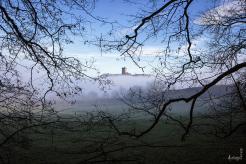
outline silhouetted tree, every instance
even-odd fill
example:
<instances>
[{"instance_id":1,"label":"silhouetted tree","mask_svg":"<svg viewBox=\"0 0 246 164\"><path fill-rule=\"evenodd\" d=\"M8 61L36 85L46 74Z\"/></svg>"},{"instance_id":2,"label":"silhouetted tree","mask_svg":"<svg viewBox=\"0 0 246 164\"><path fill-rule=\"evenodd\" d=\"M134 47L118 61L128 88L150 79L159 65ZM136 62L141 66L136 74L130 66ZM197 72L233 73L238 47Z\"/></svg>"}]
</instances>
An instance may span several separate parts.
<instances>
[{"instance_id":1,"label":"silhouetted tree","mask_svg":"<svg viewBox=\"0 0 246 164\"><path fill-rule=\"evenodd\" d=\"M130 29L131 32L118 40L114 38L106 38L100 42L106 50L118 50L122 56L129 57L140 69L144 70L144 67L140 65L141 56L144 52L145 45L154 40L160 49L155 50L159 53L156 56L157 64L153 66L153 70L156 75L156 78L162 85L161 89L163 93L167 93L171 90L176 88L181 89L195 87L201 87L196 92L188 96L178 96L171 98L165 98L158 102L160 107L154 115L154 118L146 129L142 130L127 131L115 129L121 135L126 135L139 138L150 132L159 122L165 115L166 112L172 104L179 102L190 104L189 115L189 121L184 124L176 119L185 131L182 138L184 140L186 135L188 135L193 123L194 112L196 103L209 89L218 84L232 84L234 80L240 81L239 73L246 68L245 55L245 46L246 41L245 36L245 0L238 0L227 2L221 2L215 1L216 7L206 11L197 17L191 14L196 1L192 0L178 1L180 0L171 0L163 2L155 1L154 9L148 12L142 11L134 16L134 23ZM146 100L145 96L143 96L140 104L142 111L149 112L148 107L144 104L149 102L151 99ZM134 103L129 103L130 107L138 110L139 107L131 106ZM243 103L239 104L244 106L244 100L240 98ZM159 97L153 101L161 99L161 97L155 96ZM138 90L137 92L133 94L138 94ZM237 103L235 100L233 103Z\"/></svg>"},{"instance_id":2,"label":"silhouetted tree","mask_svg":"<svg viewBox=\"0 0 246 164\"><path fill-rule=\"evenodd\" d=\"M72 94L81 92L82 89L76 84L76 81L87 78L87 79L96 80L101 84L104 82L98 77L92 77L87 74L87 70L96 70L93 65L93 61L82 61L70 56L63 55L63 50L66 45L73 43L72 36L79 36L84 37L92 20L100 21L105 24L104 20L90 14L94 8L95 2L83 0L59 1L40 0L36 1L26 0L5 0L0 2L0 149L2 149L19 134L26 130L41 126L46 126L55 123L59 120L57 113L52 106L53 102L51 97L58 96L63 99Z\"/></svg>"},{"instance_id":3,"label":"silhouetted tree","mask_svg":"<svg viewBox=\"0 0 246 164\"><path fill-rule=\"evenodd\" d=\"M157 86L151 87L146 92L140 88L133 89L122 99L130 108L130 113L113 114L99 109L95 112L88 112L84 114L77 114L68 118L62 118L53 110L52 105L47 99L54 94L63 98L71 94L80 92L81 88L75 85L76 81L82 78L89 78L104 83L98 78L90 77L85 71L94 68L91 62L84 62L72 57L64 56L63 47L73 41L68 37L74 35L83 37L90 22L84 15L103 23L111 23L94 16L90 12L94 7L94 1L78 0L46 1L14 0L0 1L0 88L0 149L6 150L12 147L5 147L9 141L14 140L15 136L22 135L19 139L22 143L30 141L21 131L33 129L40 134L43 129L37 129L40 127L64 130L69 133L85 134L75 143L83 142L78 151L71 152L82 157L81 163L131 163L145 163L144 153L133 151L137 148L164 148L177 147L181 145L163 145L144 142L141 138L149 133L160 123L163 118L176 122L183 130L182 139L183 141L193 128L194 122L194 112L198 100L214 86L220 83L238 84L241 78L239 74L246 67L245 56L245 10L244 0L235 0L221 4L217 7L207 11L194 19L191 9L197 0L178 0L150 1L153 5L151 9L141 11L134 16L134 22L130 28L131 32L120 38L118 31L112 31L107 36L101 35L95 43L106 51L115 50L125 57L129 57L144 72L144 68L139 62L145 46L148 42L156 41L160 47L153 70L156 75ZM183 102L189 105L188 118L185 122L170 115L167 111L176 102ZM131 124L131 114L138 114L138 112L148 115L147 127L140 128ZM183 95L167 96L174 88L183 89L188 87L199 87L199 89L190 95ZM239 98L241 111L245 113L244 105L245 105L240 85L235 85ZM0 156L1 163L7 161L8 155L5 150ZM29 76L23 79L23 73L29 71ZM42 77L45 83L34 81ZM134 150L130 153L124 150ZM228 134L235 131L232 129Z\"/></svg>"}]
</instances>

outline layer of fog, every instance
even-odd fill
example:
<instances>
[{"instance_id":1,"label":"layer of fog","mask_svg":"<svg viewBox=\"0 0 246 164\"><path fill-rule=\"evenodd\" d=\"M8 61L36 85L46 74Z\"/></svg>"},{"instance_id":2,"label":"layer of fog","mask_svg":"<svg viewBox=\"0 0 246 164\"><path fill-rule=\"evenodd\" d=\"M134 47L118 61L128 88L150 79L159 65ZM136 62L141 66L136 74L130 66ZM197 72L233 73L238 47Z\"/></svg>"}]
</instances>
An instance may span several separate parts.
<instances>
[{"instance_id":1,"label":"layer of fog","mask_svg":"<svg viewBox=\"0 0 246 164\"><path fill-rule=\"evenodd\" d=\"M82 84L82 88L84 88L84 94L82 94L82 97L85 99L95 99L96 97L105 98L110 98L114 97L117 92L122 92L134 87L138 87L145 88L154 82L155 78L154 76L148 75L109 75L105 77L107 78L105 79L110 80L110 84L106 85L102 88L103 87L99 86L97 82L94 82L86 81Z\"/></svg>"},{"instance_id":2,"label":"layer of fog","mask_svg":"<svg viewBox=\"0 0 246 164\"><path fill-rule=\"evenodd\" d=\"M82 93L75 96L70 97L70 100L76 102L72 104L68 102L60 100L57 100L57 102L55 106L57 110L62 111L66 113L69 113L77 111L87 111L98 110L103 108L105 111L105 108L112 110L115 110L115 104L117 104L117 108L124 107L124 104L118 100L119 97L127 92L130 88L134 88L139 87L145 89L155 81L155 77L150 75L123 75L117 74L119 75L108 75L104 78L110 81L110 84L104 85L105 86L100 86L97 81L93 81L87 80L83 81L79 84L82 89ZM68 100L69 102L69 97Z\"/></svg>"},{"instance_id":3,"label":"layer of fog","mask_svg":"<svg viewBox=\"0 0 246 164\"><path fill-rule=\"evenodd\" d=\"M56 108L62 113L68 114L88 112L97 111L103 111L113 113L117 113L124 112L129 110L129 106L126 105L120 98L127 95L129 90L142 90L146 94L150 91L151 87L159 87L155 86L156 82L154 76L146 76L141 75L137 76L125 75L111 75L107 77L112 82L106 89L101 89L96 82L91 82L87 81L83 83L85 89L82 95L78 95L77 97L73 97L74 101L76 98L76 103L71 104L64 102L60 102L56 104ZM209 108L207 103L203 103L212 96L216 97L221 96L229 92L228 87L222 85L218 85L211 88L204 94L198 100L195 107L196 108L195 112L200 113L205 112ZM178 90L171 90L167 92L165 96L170 99L180 97L188 97L198 92L202 88L198 87L196 88L190 88ZM176 113L184 115L189 114L190 104L191 103L180 102L172 104L168 107L167 112ZM161 86L157 90L162 94ZM160 95L156 95L157 98Z\"/></svg>"}]
</instances>

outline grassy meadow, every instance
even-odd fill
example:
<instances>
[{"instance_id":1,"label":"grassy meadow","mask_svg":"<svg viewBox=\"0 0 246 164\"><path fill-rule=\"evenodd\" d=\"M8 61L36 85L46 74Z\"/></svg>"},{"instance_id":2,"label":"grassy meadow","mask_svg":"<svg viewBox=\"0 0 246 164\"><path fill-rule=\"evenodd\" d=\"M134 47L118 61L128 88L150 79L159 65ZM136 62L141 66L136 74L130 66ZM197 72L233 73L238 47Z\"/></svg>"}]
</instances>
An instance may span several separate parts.
<instances>
[{"instance_id":1,"label":"grassy meadow","mask_svg":"<svg viewBox=\"0 0 246 164\"><path fill-rule=\"evenodd\" d=\"M161 120L155 128L149 133L137 139L133 137L125 136L119 136L113 128L109 125L107 120L101 120L95 116L91 121L91 116L85 114L88 111L102 109L109 113L118 113L120 109L127 110L127 107L120 103L107 100L102 103L100 107L96 106L93 102L85 102L72 107L63 107L60 113L62 119L55 123L45 126L28 129L17 134L6 144L0 149L1 157L4 157L5 162L17 164L54 164L95 163L125 163L139 163L154 164L185 163L189 164L196 163L221 163L245 163L245 153L243 160L238 162L234 161L229 162L227 158L230 155L239 156L239 149L242 148L246 151L246 140L245 131L240 131L227 138L221 139L207 133L202 135L199 131L199 128L204 131L210 131L203 127L199 127L190 132L185 141L181 141L181 137L184 131L178 124L166 119ZM130 120L124 119L115 122L121 131L133 131L135 128L137 132L146 129L153 122L150 118L141 115ZM211 120L202 119L198 118L200 109L197 113L193 125L211 123ZM186 110L189 106L181 103L173 104L173 109L177 110ZM181 114L184 122L188 124L188 115L175 112L172 116L177 117ZM201 107L198 102L197 108Z\"/></svg>"}]
</instances>

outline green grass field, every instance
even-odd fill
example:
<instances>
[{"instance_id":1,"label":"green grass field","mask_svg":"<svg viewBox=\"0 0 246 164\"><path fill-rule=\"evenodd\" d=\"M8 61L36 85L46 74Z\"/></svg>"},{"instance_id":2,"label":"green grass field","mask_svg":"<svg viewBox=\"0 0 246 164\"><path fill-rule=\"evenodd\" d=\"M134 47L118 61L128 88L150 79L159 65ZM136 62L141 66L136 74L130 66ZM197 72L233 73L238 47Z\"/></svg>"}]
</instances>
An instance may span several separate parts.
<instances>
[{"instance_id":1,"label":"green grass field","mask_svg":"<svg viewBox=\"0 0 246 164\"><path fill-rule=\"evenodd\" d=\"M80 117L80 115L89 111L97 110L92 102L87 102L70 107L56 106L62 109L60 113L63 119L56 123L45 126L28 129L16 134L13 138L0 149L0 154L5 163L14 164L60 164L93 163L104 163L101 161L108 161L106 163L136 163L157 164L182 163L193 164L200 163L204 164L213 163L219 164L228 163L245 163L246 141L245 130L239 131L229 137L224 139L218 138L212 135L207 135L201 134L194 130L191 131L184 142L181 141L181 137L184 132L182 128L173 122L166 120L161 120L153 130L142 137L137 139L133 137L125 136L119 136L113 128L108 124L108 120L101 120L96 117L91 120L85 117ZM132 119L115 122L121 131L133 131L134 129L138 132L147 128L152 122L150 118L140 114ZM127 107L112 101L104 101L101 105L99 109L113 114L119 114L120 109L127 109ZM178 103L173 105L173 116L179 118L180 114L187 125L188 118L187 111L189 104ZM228 161L228 156L239 156L239 149L244 148L244 156L242 161ZM211 120L195 118L193 125L211 123ZM198 104L196 107L196 115L206 107L202 107ZM209 132L209 127L201 129L199 128L195 130L200 130ZM76 112L76 119L74 117ZM239 117L239 120L243 118Z\"/></svg>"},{"instance_id":2,"label":"green grass field","mask_svg":"<svg viewBox=\"0 0 246 164\"><path fill-rule=\"evenodd\" d=\"M162 121L147 135L139 139L137 139L125 136L118 136L111 130L105 126L101 125L95 125L89 130L77 123L67 122L66 125L67 129L59 125L55 125L52 127L34 129L37 131L27 130L23 133L15 136L16 141L21 143L17 145L11 142L5 146L1 153L2 156L9 157L9 163L28 164L62 163L66 164L73 163L86 163L85 159L94 159L88 161L96 161L104 159L106 158L100 155L102 151L97 152L99 148L103 146L104 152L107 152L107 159L137 159L144 163L217 163L228 163L227 158L229 154L234 155L239 155L239 148L246 148L246 139L244 135L240 133L238 133L226 139L219 139L211 136L207 136L191 133L187 138L185 142L181 142L180 138L183 133L182 129L176 125L168 124ZM133 122L121 123L121 128L124 129L132 128L133 125L141 129L147 126L149 122L145 120L136 120ZM245 163L245 158L243 161L229 163ZM129 161L123 163L135 163ZM153 146L146 146L147 143ZM121 150L122 147L126 148ZM97 156L99 158L93 158Z\"/></svg>"}]
</instances>

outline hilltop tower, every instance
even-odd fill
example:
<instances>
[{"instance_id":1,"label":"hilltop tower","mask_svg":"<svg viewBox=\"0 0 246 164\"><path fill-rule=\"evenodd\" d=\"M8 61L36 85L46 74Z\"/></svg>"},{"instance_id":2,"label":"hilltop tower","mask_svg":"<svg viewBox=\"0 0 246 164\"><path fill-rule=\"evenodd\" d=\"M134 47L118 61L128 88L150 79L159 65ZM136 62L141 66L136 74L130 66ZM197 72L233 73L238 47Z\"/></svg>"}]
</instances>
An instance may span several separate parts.
<instances>
[{"instance_id":1,"label":"hilltop tower","mask_svg":"<svg viewBox=\"0 0 246 164\"><path fill-rule=\"evenodd\" d=\"M127 68L126 67L122 67L122 75L126 75L127 73Z\"/></svg>"}]
</instances>

